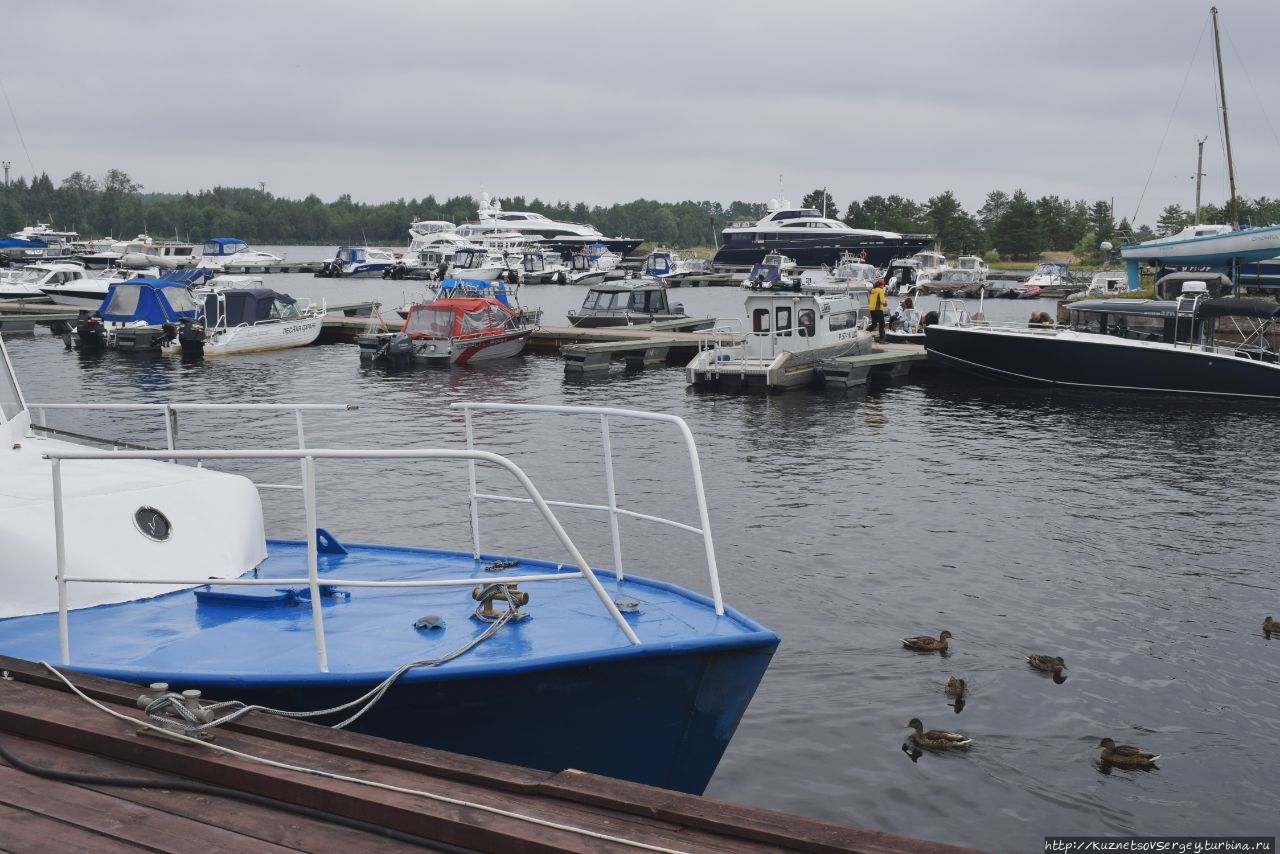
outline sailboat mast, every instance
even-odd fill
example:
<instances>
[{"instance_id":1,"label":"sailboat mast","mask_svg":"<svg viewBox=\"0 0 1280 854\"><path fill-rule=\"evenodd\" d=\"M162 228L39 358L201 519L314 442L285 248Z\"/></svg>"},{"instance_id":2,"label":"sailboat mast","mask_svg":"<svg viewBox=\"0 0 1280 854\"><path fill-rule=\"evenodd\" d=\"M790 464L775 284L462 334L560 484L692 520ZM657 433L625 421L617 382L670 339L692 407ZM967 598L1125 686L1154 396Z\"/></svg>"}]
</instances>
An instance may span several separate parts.
<instances>
[{"instance_id":1,"label":"sailboat mast","mask_svg":"<svg viewBox=\"0 0 1280 854\"><path fill-rule=\"evenodd\" d=\"M1217 16L1218 11L1216 7L1211 7L1215 45L1215 51L1220 90L1222 116L1231 198L1231 225L1234 230L1239 227L1239 221L1237 199L1228 118L1228 113Z\"/></svg>"},{"instance_id":2,"label":"sailboat mast","mask_svg":"<svg viewBox=\"0 0 1280 854\"><path fill-rule=\"evenodd\" d=\"M1202 170L1203 162L1203 147L1207 137L1198 141L1198 150L1197 171L1195 176L1196 187L1194 225L1200 225L1201 200L1201 180L1204 174Z\"/></svg>"}]
</instances>

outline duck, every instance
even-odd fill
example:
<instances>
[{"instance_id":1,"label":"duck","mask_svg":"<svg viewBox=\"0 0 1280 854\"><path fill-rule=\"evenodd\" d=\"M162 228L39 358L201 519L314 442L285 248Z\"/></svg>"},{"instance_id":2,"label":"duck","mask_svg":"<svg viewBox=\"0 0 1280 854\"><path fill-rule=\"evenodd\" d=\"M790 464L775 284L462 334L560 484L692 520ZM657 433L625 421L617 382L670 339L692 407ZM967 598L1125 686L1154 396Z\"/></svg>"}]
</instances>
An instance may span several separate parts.
<instances>
[{"instance_id":1,"label":"duck","mask_svg":"<svg viewBox=\"0 0 1280 854\"><path fill-rule=\"evenodd\" d=\"M1275 621L1272 617L1268 616L1264 619L1263 628L1263 632L1267 639L1270 639L1272 633L1280 634L1280 622Z\"/></svg>"},{"instance_id":2,"label":"duck","mask_svg":"<svg viewBox=\"0 0 1280 854\"><path fill-rule=\"evenodd\" d=\"M950 676L947 681L944 690L948 696L963 697L968 693L967 685L965 680L954 676Z\"/></svg>"},{"instance_id":3,"label":"duck","mask_svg":"<svg viewBox=\"0 0 1280 854\"><path fill-rule=\"evenodd\" d=\"M1067 668L1061 655L1056 657L1044 655L1027 655L1026 659L1030 666L1038 670L1058 674Z\"/></svg>"},{"instance_id":4,"label":"duck","mask_svg":"<svg viewBox=\"0 0 1280 854\"><path fill-rule=\"evenodd\" d=\"M936 639L931 636L924 635L900 639L904 647L915 651L938 652L946 651L948 647L948 641L952 636L949 631L943 630Z\"/></svg>"},{"instance_id":5,"label":"duck","mask_svg":"<svg viewBox=\"0 0 1280 854\"><path fill-rule=\"evenodd\" d=\"M1102 750L1101 758L1102 762L1122 766L1152 766L1160 756L1131 745L1118 745L1110 738L1104 738L1093 748Z\"/></svg>"},{"instance_id":6,"label":"duck","mask_svg":"<svg viewBox=\"0 0 1280 854\"><path fill-rule=\"evenodd\" d=\"M912 743L919 747L934 749L955 749L968 747L972 743L972 739L961 734L943 730L934 730L924 731L922 722L916 717L903 727L915 730L909 737Z\"/></svg>"}]
</instances>

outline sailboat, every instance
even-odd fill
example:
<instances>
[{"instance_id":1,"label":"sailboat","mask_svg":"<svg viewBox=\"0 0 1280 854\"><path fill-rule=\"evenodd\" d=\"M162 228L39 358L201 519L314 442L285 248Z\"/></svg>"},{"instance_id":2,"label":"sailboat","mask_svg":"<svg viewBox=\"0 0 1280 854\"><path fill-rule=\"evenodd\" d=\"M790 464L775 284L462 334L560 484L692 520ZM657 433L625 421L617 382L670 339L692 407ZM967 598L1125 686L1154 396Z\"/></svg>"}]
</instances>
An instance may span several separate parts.
<instances>
[{"instance_id":1,"label":"sailboat","mask_svg":"<svg viewBox=\"0 0 1280 854\"><path fill-rule=\"evenodd\" d=\"M1231 197L1232 225L1215 225L1197 224L1189 226L1175 234L1121 248L1121 256L1126 261L1129 285L1132 290L1138 287L1140 265L1144 263L1154 266L1170 266L1182 264L1196 264L1220 269L1236 282L1241 263L1261 261L1280 255L1280 226L1254 228L1240 226L1228 120L1226 94L1222 63L1216 6L1211 11L1222 115Z\"/></svg>"}]
</instances>

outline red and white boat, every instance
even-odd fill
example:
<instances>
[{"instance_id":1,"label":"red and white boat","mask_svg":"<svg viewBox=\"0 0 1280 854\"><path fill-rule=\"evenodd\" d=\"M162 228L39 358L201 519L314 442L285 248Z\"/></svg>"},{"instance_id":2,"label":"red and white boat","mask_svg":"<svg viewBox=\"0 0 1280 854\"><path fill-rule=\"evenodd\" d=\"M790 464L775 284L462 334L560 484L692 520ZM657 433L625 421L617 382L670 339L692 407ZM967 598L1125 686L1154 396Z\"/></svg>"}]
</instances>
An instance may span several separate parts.
<instances>
[{"instance_id":1,"label":"red and white boat","mask_svg":"<svg viewBox=\"0 0 1280 854\"><path fill-rule=\"evenodd\" d=\"M401 332L364 335L358 337L362 359L405 363L411 361L443 366L466 365L518 355L523 351L535 326L529 315L508 305L500 294L456 295L460 289L453 289L431 302L411 304L405 312L405 321Z\"/></svg>"}]
</instances>

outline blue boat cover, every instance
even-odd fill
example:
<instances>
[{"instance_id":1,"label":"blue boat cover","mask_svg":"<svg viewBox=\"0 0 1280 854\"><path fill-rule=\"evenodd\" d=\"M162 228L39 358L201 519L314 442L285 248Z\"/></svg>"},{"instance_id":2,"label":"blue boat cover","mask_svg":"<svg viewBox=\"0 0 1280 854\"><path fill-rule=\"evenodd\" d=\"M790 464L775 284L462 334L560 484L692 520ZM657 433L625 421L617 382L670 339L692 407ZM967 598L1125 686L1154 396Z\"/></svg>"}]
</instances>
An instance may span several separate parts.
<instances>
[{"instance_id":1,"label":"blue boat cover","mask_svg":"<svg viewBox=\"0 0 1280 854\"><path fill-rule=\"evenodd\" d=\"M495 281L463 278L445 278L440 283L441 297L462 296L491 296L507 307L512 307L509 301L505 283L500 280ZM455 289L464 293L454 294Z\"/></svg>"},{"instance_id":2,"label":"blue boat cover","mask_svg":"<svg viewBox=\"0 0 1280 854\"><path fill-rule=\"evenodd\" d=\"M216 271L206 268L191 268L189 269L176 269L166 271L160 275L160 280L182 284L188 286L202 283L213 275Z\"/></svg>"},{"instance_id":3,"label":"blue boat cover","mask_svg":"<svg viewBox=\"0 0 1280 854\"><path fill-rule=\"evenodd\" d=\"M225 326L232 327L264 321L273 318L273 309L277 301L286 305L295 304L295 298L266 288L256 288L234 289L229 288L205 296L204 313L207 323L220 322L220 311L225 315ZM220 301L225 305L224 309L218 305Z\"/></svg>"},{"instance_id":4,"label":"blue boat cover","mask_svg":"<svg viewBox=\"0 0 1280 854\"><path fill-rule=\"evenodd\" d=\"M6 237L0 239L0 249L17 248L47 248L48 244L41 241L32 241L16 238Z\"/></svg>"},{"instance_id":5,"label":"blue boat cover","mask_svg":"<svg viewBox=\"0 0 1280 854\"><path fill-rule=\"evenodd\" d=\"M194 318L198 316L198 309L185 286L181 284L146 278L136 278L111 284L99 311L104 320L118 322L132 322L141 321L153 325L175 322L182 318Z\"/></svg>"}]
</instances>

